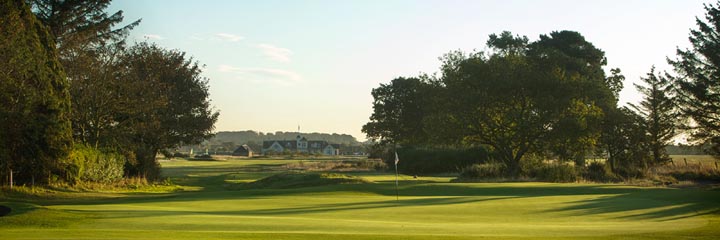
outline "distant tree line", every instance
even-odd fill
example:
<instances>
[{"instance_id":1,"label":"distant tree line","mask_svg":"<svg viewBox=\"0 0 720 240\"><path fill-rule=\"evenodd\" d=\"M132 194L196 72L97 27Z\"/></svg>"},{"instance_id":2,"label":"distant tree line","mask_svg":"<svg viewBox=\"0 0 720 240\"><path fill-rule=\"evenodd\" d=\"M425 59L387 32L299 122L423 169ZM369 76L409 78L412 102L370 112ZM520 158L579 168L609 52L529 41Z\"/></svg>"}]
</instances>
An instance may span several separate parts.
<instances>
[{"instance_id":1,"label":"distant tree line","mask_svg":"<svg viewBox=\"0 0 720 240\"><path fill-rule=\"evenodd\" d=\"M693 142L711 144L710 153L718 156L720 151L720 42L716 39L720 34L720 12L717 5L705 5L706 12L705 19L697 19L698 29L690 31L691 49L677 49L677 59L667 59L675 69L675 73L657 73L653 67L636 87L643 96L642 102L624 107L618 106L618 94L623 88L624 77L618 68L603 70L607 63L606 54L576 31L558 31L540 35L539 39L531 42L527 37L505 32L490 35L486 45L487 51L470 52L454 51L443 56L439 74L397 78L372 90L373 110L370 120L362 129L377 145L372 148L391 161L394 157L390 153L399 149L462 149L485 148L488 152L483 162L498 164L504 176L519 177L526 175L524 169L533 158L554 159L561 163L572 161L577 168L585 167L587 156L605 158L608 170L625 177L639 176L650 167L666 164L670 160L666 148L680 131L685 131Z\"/></svg>"},{"instance_id":2,"label":"distant tree line","mask_svg":"<svg viewBox=\"0 0 720 240\"><path fill-rule=\"evenodd\" d=\"M208 141L216 143L227 142L232 142L238 144L243 144L249 142L253 142L262 143L263 141L276 140L295 140L298 135L306 138L309 140L322 140L337 144L356 145L361 144L352 136L347 134L327 133L313 133L285 132L279 131L272 133L265 133L249 130L245 131L221 131L216 133L214 137L210 138Z\"/></svg>"},{"instance_id":3,"label":"distant tree line","mask_svg":"<svg viewBox=\"0 0 720 240\"><path fill-rule=\"evenodd\" d=\"M219 114L210 105L207 79L202 76L201 65L182 51L165 49L154 44L143 42L127 45L126 41L129 31L139 24L140 20L118 28L123 19L122 10L109 15L105 11L111 0L72 1L64 0L3 0L0 15L1 44L0 63L2 68L0 97L4 103L0 108L0 176L3 182L13 181L17 184L36 183L49 183L55 181L111 181L123 176L157 179L161 173L155 156L162 149L200 142L210 137Z\"/></svg>"}]
</instances>

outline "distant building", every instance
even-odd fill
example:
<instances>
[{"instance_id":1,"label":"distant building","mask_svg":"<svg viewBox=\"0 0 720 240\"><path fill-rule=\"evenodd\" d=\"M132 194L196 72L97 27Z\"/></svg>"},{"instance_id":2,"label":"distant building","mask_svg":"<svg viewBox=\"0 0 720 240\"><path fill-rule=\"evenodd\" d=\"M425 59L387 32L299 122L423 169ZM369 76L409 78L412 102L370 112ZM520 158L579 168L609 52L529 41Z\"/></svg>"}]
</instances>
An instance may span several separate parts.
<instances>
[{"instance_id":1,"label":"distant building","mask_svg":"<svg viewBox=\"0 0 720 240\"><path fill-rule=\"evenodd\" d=\"M263 142L262 153L265 154L270 152L277 153L289 152L308 153L312 154L333 155L339 155L340 145L338 144L331 144L326 141L309 141L304 137L298 135L295 140L272 140Z\"/></svg>"},{"instance_id":2,"label":"distant building","mask_svg":"<svg viewBox=\"0 0 720 240\"><path fill-rule=\"evenodd\" d=\"M247 144L243 144L243 145L234 150L232 154L234 156L241 156L252 157L253 155L253 151Z\"/></svg>"}]
</instances>

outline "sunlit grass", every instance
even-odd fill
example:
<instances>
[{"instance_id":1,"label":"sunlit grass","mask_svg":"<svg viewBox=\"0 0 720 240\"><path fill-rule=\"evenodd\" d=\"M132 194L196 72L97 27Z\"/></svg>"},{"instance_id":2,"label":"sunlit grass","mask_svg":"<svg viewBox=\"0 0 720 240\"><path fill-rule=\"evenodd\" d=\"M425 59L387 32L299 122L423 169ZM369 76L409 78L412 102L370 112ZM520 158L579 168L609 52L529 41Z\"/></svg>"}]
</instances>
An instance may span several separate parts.
<instances>
[{"instance_id":1,"label":"sunlit grass","mask_svg":"<svg viewBox=\"0 0 720 240\"><path fill-rule=\"evenodd\" d=\"M9 205L18 210L10 216L0 218L0 239L56 239L60 237L74 239L114 238L175 239L475 239L479 238L508 239L528 238L603 239L627 238L634 239L675 239L688 238L715 239L720 233L720 201L720 191L694 188L682 189L604 184L504 183L448 183L453 177L400 176L399 201L396 201L394 173L360 172L342 172L368 180L364 183L340 184L281 189L263 188L234 188L247 182L284 172L282 165L296 160L163 161L163 172L172 182L192 191L147 194L115 193L82 198L82 193L66 193L70 196L79 196L76 200L55 201L41 198L26 202L16 198L0 200L0 205Z\"/></svg>"}]
</instances>

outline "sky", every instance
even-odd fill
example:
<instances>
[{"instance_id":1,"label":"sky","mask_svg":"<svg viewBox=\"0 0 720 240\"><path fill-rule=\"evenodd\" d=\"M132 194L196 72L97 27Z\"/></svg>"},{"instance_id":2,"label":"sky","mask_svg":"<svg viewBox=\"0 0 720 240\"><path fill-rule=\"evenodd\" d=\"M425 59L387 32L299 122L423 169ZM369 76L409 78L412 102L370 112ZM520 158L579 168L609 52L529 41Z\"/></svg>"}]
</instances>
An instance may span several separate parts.
<instances>
[{"instance_id":1,"label":"sky","mask_svg":"<svg viewBox=\"0 0 720 240\"><path fill-rule=\"evenodd\" d=\"M181 50L206 67L202 75L209 79L211 102L220 115L215 131L253 130L262 132L291 131L312 132L351 134L359 140L366 139L361 129L372 113L372 89L397 77L410 77L425 73L437 73L440 66L439 56L454 50L483 51L489 34L508 31L537 40L539 35L561 30L572 30L581 33L590 42L605 52L608 60L607 73L612 68L621 68L626 78L624 90L620 94L620 103L641 101L641 97L635 90L633 83L639 83L653 65L659 70L671 70L666 61L666 57L675 58L675 49L689 47L688 36L690 29L695 29L695 17L704 15L703 4L711 1L685 0L614 0L592 1L560 0L475 0L347 0L265 1L114 0L108 12L123 11L126 23L142 18L142 23L131 32L129 41L150 41L167 48Z\"/></svg>"}]
</instances>

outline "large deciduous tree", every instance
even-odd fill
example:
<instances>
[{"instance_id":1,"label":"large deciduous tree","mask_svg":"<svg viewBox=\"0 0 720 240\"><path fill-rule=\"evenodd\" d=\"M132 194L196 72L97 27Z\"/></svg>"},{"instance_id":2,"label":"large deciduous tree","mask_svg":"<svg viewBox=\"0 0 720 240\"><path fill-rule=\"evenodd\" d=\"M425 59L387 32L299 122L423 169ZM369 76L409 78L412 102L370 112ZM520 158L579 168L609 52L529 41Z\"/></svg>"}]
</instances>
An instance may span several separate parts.
<instances>
[{"instance_id":1,"label":"large deciduous tree","mask_svg":"<svg viewBox=\"0 0 720 240\"><path fill-rule=\"evenodd\" d=\"M449 107L454 113L452 119L458 119L458 127L463 128L462 140L467 143L491 146L498 158L507 166L508 174L518 176L520 169L520 161L526 153L549 150L564 158L594 145L598 136L598 129L594 127L602 116L601 103L605 102L610 92L604 84L605 79L601 67L604 63L604 54L585 40L582 36L574 32L563 31L541 36L541 39L523 47L519 44L525 42L524 38L505 33L488 41L488 46L496 52L486 57L482 54L473 54L450 65L457 71L446 72L442 79L446 88L457 100L456 105ZM555 148L547 149L549 145Z\"/></svg>"},{"instance_id":2,"label":"large deciduous tree","mask_svg":"<svg viewBox=\"0 0 720 240\"><path fill-rule=\"evenodd\" d=\"M420 87L405 87L397 89L396 80L373 91L375 99L374 112L369 123L364 128L370 137L382 137L401 142L443 145L443 142L468 146L484 145L490 147L498 159L506 165L509 175L516 176L520 173L521 160L526 154L551 152L562 159L581 158L596 145L600 134L600 123L606 109L615 109L618 80L622 81L618 70L609 81L602 68L606 62L603 52L588 42L577 32L561 31L541 36L540 40L530 43L526 37L516 36L509 32L490 36L487 45L491 50L489 54L478 52L467 54L458 51L444 55L440 78L418 86L428 86L429 91L419 91ZM367 131L381 128L382 131Z\"/></svg>"},{"instance_id":3,"label":"large deciduous tree","mask_svg":"<svg viewBox=\"0 0 720 240\"><path fill-rule=\"evenodd\" d=\"M706 11L704 19L696 18L697 29L691 30L689 40L692 46L690 49L677 49L677 60L668 59L669 63L673 65L678 75L676 79L678 104L682 114L690 120L688 126L694 139L701 141L709 141L713 155L720 157L720 8L720 0L715 5L711 4L704 5Z\"/></svg>"},{"instance_id":4,"label":"large deciduous tree","mask_svg":"<svg viewBox=\"0 0 720 240\"><path fill-rule=\"evenodd\" d=\"M127 167L130 174L142 176L153 179L159 176L159 167L155 158L159 150L184 145L198 144L203 140L209 138L219 115L210 105L208 79L201 76L202 70L200 65L191 58L187 57L184 52L164 49L156 45L145 43L140 43L129 48L127 53L121 58L122 65L126 66L122 71L123 80L128 82L122 85L123 92L119 98L125 101L122 105L127 107L117 112L115 119L117 125L114 129L114 135L122 137L119 141L134 154L136 161L130 161Z\"/></svg>"},{"instance_id":5,"label":"large deciduous tree","mask_svg":"<svg viewBox=\"0 0 720 240\"><path fill-rule=\"evenodd\" d=\"M430 113L430 91L432 91L432 86L427 79L415 78L405 78L401 77L393 80L388 84L381 84L379 87L372 90L372 95L374 99L373 106L374 111L370 118L371 121L364 125L362 129L370 138L394 144L411 145L415 145L425 143L428 137L423 127L423 118Z\"/></svg>"},{"instance_id":6,"label":"large deciduous tree","mask_svg":"<svg viewBox=\"0 0 720 240\"><path fill-rule=\"evenodd\" d=\"M46 182L58 166L58 160L66 156L72 145L72 141L69 114L70 110L70 102L68 90L68 84L58 59L54 40L45 27L34 16L23 0L1 0L0 5L0 103L0 166L4 170L0 175L9 177L11 171L15 172L15 180L24 183L36 181Z\"/></svg>"}]
</instances>

